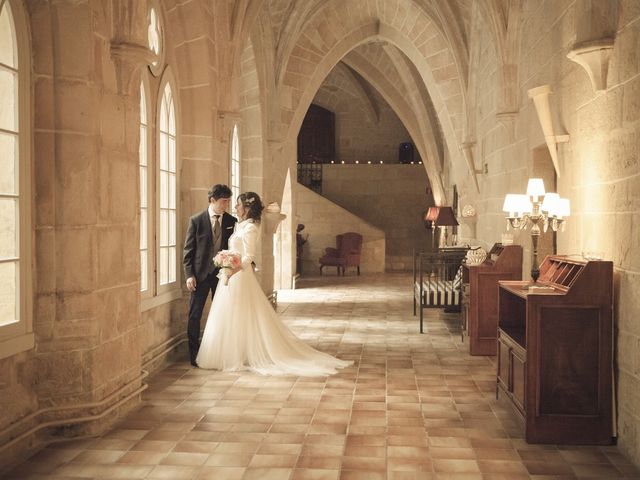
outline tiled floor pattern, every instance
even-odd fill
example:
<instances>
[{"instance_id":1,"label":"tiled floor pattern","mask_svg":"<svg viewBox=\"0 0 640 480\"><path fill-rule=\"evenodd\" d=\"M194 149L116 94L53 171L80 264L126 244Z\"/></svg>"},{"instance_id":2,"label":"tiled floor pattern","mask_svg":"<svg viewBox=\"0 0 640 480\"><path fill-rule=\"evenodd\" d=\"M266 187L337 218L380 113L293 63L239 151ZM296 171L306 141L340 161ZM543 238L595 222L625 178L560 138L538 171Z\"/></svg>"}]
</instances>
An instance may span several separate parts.
<instances>
[{"instance_id":1,"label":"tiled floor pattern","mask_svg":"<svg viewBox=\"0 0 640 480\"><path fill-rule=\"evenodd\" d=\"M322 350L356 362L354 366L328 378L263 377L248 373L221 373L191 368L187 363L175 364L152 378L142 407L119 424L114 430L100 438L52 445L12 472L10 479L107 479L315 480L442 479L470 480L569 479L640 479L640 475L615 447L578 447L526 445L522 437L522 430L509 406L495 400L494 366L488 357L470 357L460 339L457 315L428 309L427 333L420 336L412 311L409 275L392 274L375 276L314 278L301 281L299 290L279 294L283 320L301 337Z\"/></svg>"}]
</instances>

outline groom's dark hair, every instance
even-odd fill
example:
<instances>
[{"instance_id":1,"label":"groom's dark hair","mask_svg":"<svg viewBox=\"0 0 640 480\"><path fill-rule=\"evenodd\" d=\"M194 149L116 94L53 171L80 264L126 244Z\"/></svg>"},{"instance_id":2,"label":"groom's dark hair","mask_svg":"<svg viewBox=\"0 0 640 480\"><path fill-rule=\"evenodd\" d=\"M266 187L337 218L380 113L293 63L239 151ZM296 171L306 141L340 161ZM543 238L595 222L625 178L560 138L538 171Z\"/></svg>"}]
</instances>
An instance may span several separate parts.
<instances>
[{"instance_id":1,"label":"groom's dark hair","mask_svg":"<svg viewBox=\"0 0 640 480\"><path fill-rule=\"evenodd\" d=\"M232 192L228 186L223 184L217 184L212 186L208 193L208 199L210 203L211 199L217 200L221 198L229 198L232 196Z\"/></svg>"}]
</instances>

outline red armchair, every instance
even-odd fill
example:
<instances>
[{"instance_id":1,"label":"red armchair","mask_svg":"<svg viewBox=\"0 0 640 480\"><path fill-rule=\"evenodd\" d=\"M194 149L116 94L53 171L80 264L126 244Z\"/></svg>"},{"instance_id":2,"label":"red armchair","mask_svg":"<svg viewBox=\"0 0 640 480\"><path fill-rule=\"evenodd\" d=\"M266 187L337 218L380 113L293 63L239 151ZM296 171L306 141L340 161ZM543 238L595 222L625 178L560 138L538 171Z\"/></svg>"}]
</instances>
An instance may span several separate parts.
<instances>
[{"instance_id":1,"label":"red armchair","mask_svg":"<svg viewBox=\"0 0 640 480\"><path fill-rule=\"evenodd\" d=\"M360 262L362 246L362 235L354 232L347 232L336 236L336 248L329 247L325 249L325 254L319 259L320 265L320 271L321 275L324 266L336 266L338 274L344 275L346 267L356 266L357 270L357 274L360 275Z\"/></svg>"}]
</instances>

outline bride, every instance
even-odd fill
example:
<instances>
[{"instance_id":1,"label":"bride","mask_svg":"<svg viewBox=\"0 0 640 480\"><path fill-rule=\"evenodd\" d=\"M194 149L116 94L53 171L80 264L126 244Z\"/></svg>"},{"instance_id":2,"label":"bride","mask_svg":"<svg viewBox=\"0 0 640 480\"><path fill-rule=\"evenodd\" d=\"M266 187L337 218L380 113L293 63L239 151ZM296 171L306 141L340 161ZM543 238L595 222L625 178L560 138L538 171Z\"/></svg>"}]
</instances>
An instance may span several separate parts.
<instances>
[{"instance_id":1,"label":"bride","mask_svg":"<svg viewBox=\"0 0 640 480\"><path fill-rule=\"evenodd\" d=\"M255 192L247 192L240 195L235 208L239 221L233 234L229 240L229 249L242 255L242 267L232 273L227 286L220 284L215 293L196 360L199 367L226 371L249 370L265 375L323 376L336 373L336 369L350 366L352 361L344 361L314 349L296 337L283 323L275 312L262 290L253 271L252 264L257 251L259 239L259 224L263 207L260 197Z\"/></svg>"}]
</instances>

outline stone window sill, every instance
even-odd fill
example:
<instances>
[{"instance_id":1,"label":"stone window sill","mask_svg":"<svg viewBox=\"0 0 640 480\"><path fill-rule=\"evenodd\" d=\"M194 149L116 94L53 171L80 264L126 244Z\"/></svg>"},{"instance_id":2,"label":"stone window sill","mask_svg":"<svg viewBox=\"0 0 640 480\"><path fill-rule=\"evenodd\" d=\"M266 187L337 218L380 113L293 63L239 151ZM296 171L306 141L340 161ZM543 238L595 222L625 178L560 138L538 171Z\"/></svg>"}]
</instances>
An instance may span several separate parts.
<instances>
[{"instance_id":1,"label":"stone window sill","mask_svg":"<svg viewBox=\"0 0 640 480\"><path fill-rule=\"evenodd\" d=\"M0 359L4 359L22 352L33 349L35 344L35 335L31 332L29 333L23 334L5 339L0 340Z\"/></svg>"},{"instance_id":2,"label":"stone window sill","mask_svg":"<svg viewBox=\"0 0 640 480\"><path fill-rule=\"evenodd\" d=\"M143 312L157 307L181 298L182 298L182 289L175 289L160 294L156 296L147 298L143 298L141 301L141 311Z\"/></svg>"}]
</instances>

